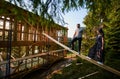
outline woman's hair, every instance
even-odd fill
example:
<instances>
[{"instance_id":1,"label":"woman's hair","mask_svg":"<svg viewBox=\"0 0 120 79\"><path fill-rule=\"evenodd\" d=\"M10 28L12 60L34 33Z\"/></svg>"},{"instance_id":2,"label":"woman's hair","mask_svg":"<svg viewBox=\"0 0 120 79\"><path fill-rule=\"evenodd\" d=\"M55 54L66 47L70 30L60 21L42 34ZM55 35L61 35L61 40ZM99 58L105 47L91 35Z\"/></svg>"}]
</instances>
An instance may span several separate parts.
<instances>
[{"instance_id":1,"label":"woman's hair","mask_svg":"<svg viewBox=\"0 0 120 79\"><path fill-rule=\"evenodd\" d=\"M104 37L104 33L102 29L103 28L98 28L99 33Z\"/></svg>"}]
</instances>

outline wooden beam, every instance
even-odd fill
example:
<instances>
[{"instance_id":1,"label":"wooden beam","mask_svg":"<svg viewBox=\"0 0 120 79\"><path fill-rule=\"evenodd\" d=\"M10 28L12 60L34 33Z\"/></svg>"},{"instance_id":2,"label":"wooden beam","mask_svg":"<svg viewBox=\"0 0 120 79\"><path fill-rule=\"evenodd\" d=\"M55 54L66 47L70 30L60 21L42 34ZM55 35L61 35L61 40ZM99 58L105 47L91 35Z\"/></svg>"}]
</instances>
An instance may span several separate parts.
<instances>
[{"instance_id":1,"label":"wooden beam","mask_svg":"<svg viewBox=\"0 0 120 79\"><path fill-rule=\"evenodd\" d=\"M38 46L43 45L45 41L41 41L40 43L40 41L36 42L32 41L12 41L12 47L19 46L33 46L34 45ZM8 46L8 41L0 41L0 47L3 47L4 48Z\"/></svg>"},{"instance_id":2,"label":"wooden beam","mask_svg":"<svg viewBox=\"0 0 120 79\"><path fill-rule=\"evenodd\" d=\"M37 54L33 55L20 58L12 59L10 61L11 63L14 62L22 60L31 59L29 58L39 57L45 55L47 55L47 53L39 53L41 54ZM64 51L64 49L62 49L58 50L50 51L50 53L61 52L59 51ZM0 65L8 63L7 61L2 61L1 63L0 61Z\"/></svg>"},{"instance_id":3,"label":"wooden beam","mask_svg":"<svg viewBox=\"0 0 120 79\"><path fill-rule=\"evenodd\" d=\"M82 77L78 78L79 79L83 79L96 74L100 72L97 71L92 73L91 73Z\"/></svg>"},{"instance_id":4,"label":"wooden beam","mask_svg":"<svg viewBox=\"0 0 120 79\"><path fill-rule=\"evenodd\" d=\"M79 53L73 50L61 43L57 41L45 33L42 33L42 34L57 44L71 52L81 58L94 64L104 69L117 75L120 76L120 71L119 71L108 66L104 64L102 64L96 63L98 62L92 59L89 59L85 56L81 54L82 55L77 54Z\"/></svg>"},{"instance_id":5,"label":"wooden beam","mask_svg":"<svg viewBox=\"0 0 120 79\"><path fill-rule=\"evenodd\" d=\"M48 54L46 53L41 53L43 54L38 54L25 57L21 58L18 58L14 60L12 58L10 61L11 63L14 62L22 60L30 59L31 58L37 57ZM2 61L1 63L0 61L0 65L5 64L9 63L7 62L9 61Z\"/></svg>"}]
</instances>

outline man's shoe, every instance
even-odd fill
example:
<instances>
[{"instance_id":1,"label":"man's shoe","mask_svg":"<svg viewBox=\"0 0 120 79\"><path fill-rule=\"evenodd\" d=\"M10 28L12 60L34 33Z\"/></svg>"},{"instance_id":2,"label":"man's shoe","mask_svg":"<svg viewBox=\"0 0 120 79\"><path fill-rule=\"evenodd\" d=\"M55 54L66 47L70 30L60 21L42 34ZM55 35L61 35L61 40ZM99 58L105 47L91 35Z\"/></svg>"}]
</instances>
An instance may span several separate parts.
<instances>
[{"instance_id":1,"label":"man's shoe","mask_svg":"<svg viewBox=\"0 0 120 79\"><path fill-rule=\"evenodd\" d=\"M79 56L80 54L80 52L78 51Z\"/></svg>"},{"instance_id":2,"label":"man's shoe","mask_svg":"<svg viewBox=\"0 0 120 79\"><path fill-rule=\"evenodd\" d=\"M92 59L91 58L87 56L86 58L88 59Z\"/></svg>"}]
</instances>

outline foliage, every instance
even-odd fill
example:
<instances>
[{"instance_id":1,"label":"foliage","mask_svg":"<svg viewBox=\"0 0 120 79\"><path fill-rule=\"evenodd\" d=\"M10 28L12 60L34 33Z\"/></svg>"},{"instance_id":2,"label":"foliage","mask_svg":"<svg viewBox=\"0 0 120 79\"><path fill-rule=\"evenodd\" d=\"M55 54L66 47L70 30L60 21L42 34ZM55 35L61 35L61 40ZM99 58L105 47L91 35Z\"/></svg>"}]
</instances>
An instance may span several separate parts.
<instances>
[{"instance_id":1,"label":"foliage","mask_svg":"<svg viewBox=\"0 0 120 79\"><path fill-rule=\"evenodd\" d=\"M62 12L63 13L65 13L67 10L67 12L71 10L79 10L82 6L83 8L85 0L8 0L9 2L14 4L25 9L30 11L36 14L41 16L41 17L50 20L48 21L53 21L59 23L63 24L61 25L65 24L64 20Z\"/></svg>"},{"instance_id":2,"label":"foliage","mask_svg":"<svg viewBox=\"0 0 120 79\"><path fill-rule=\"evenodd\" d=\"M107 53L108 57L107 56L108 61L105 63L110 64L111 63L112 67L117 68L119 71L120 69L118 66L120 65L120 63L119 65L120 61L118 61L120 58L120 44L119 39L120 41L120 34L119 36L120 32L120 18L119 20L120 14L120 5L118 4L120 4L119 0L115 0L117 1L112 1L111 4L111 8L109 10L108 17L107 15L108 21L106 21L107 26L108 24L109 29L106 30L107 33L105 34L107 34L106 39L108 39L107 42L107 46L105 47L109 50L107 50L108 54ZM112 61L115 63L112 63L110 62ZM113 64L115 65L112 65Z\"/></svg>"},{"instance_id":3,"label":"foliage","mask_svg":"<svg viewBox=\"0 0 120 79\"><path fill-rule=\"evenodd\" d=\"M93 16L92 12L89 12L87 16L85 18L83 23L86 25L86 29L84 33L85 37L83 39L83 46L85 50L83 51L87 53L88 53L90 47L91 48L95 43L95 39L96 31L95 30L98 26L97 25L99 24L99 20L96 20L96 18L99 18L95 15Z\"/></svg>"},{"instance_id":4,"label":"foliage","mask_svg":"<svg viewBox=\"0 0 120 79\"><path fill-rule=\"evenodd\" d=\"M87 6L88 10L89 8L89 12L88 14L85 18L84 24L87 26L86 29L86 33L87 39L86 37L85 44L86 44L90 46L91 44L92 43L88 41L90 37L94 36L94 32L92 31L91 33L91 29L94 28L99 27L99 24L103 23L105 27L103 29L105 33L105 44L106 64L107 64L119 70L120 70L119 66L120 61L118 61L120 58L120 41L119 43L120 37L120 18L119 20L120 14L120 7L119 3L120 4L119 0L114 0L116 1L110 0L93 0L90 2L92 3ZM113 62L115 63L110 63ZM101 21L102 20L104 21Z\"/></svg>"}]
</instances>

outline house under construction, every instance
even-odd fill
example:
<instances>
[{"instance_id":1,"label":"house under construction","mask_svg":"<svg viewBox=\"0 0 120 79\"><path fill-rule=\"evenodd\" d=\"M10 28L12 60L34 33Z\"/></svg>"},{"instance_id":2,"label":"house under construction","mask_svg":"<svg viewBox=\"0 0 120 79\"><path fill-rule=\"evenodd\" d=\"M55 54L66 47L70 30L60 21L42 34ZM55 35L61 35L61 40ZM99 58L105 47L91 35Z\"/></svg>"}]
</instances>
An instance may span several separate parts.
<instances>
[{"instance_id":1,"label":"house under construction","mask_svg":"<svg viewBox=\"0 0 120 79\"><path fill-rule=\"evenodd\" d=\"M0 78L6 78L10 76L14 77L14 76L26 73L39 68L43 65L48 63L50 64L63 57L66 56L66 50L54 43L43 35L42 34L43 32L50 35L52 37L58 41L66 45L67 45L67 33L68 29L67 28L54 23L52 23L48 20L45 20L43 19L39 16L27 11L12 4L8 2L2 1L0 1Z\"/></svg>"}]
</instances>

